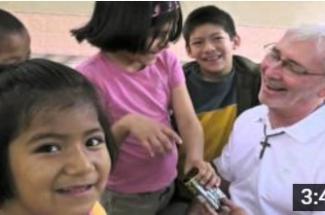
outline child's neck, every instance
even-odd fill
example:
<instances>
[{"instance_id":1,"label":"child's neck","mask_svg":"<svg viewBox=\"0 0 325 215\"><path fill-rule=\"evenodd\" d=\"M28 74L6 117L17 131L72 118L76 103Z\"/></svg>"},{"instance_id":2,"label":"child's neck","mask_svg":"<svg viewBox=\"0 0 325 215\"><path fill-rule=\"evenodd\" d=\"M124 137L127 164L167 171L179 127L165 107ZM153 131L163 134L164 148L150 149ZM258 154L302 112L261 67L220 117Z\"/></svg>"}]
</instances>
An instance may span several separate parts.
<instances>
[{"instance_id":1,"label":"child's neck","mask_svg":"<svg viewBox=\"0 0 325 215\"><path fill-rule=\"evenodd\" d=\"M229 75L232 71L232 69L224 71L219 71L214 73L208 72L204 70L201 69L201 71L202 79L208 82L219 82L225 80L226 77L229 77Z\"/></svg>"},{"instance_id":2,"label":"child's neck","mask_svg":"<svg viewBox=\"0 0 325 215\"><path fill-rule=\"evenodd\" d=\"M127 52L123 51L119 51L117 52L103 52L106 57L110 59L110 61L111 61L116 64L123 68L126 71L130 73L134 73L139 71L143 69L145 66L138 61L134 60L134 58L130 56L134 55L134 54Z\"/></svg>"}]
</instances>

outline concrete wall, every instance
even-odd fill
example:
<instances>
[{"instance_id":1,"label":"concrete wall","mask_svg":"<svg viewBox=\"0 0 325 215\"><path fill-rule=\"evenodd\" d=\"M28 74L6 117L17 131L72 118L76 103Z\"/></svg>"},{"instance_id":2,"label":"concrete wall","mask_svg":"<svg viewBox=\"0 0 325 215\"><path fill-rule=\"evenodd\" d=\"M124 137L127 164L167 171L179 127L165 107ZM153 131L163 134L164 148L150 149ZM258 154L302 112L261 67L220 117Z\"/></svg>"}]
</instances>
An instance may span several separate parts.
<instances>
[{"instance_id":1,"label":"concrete wall","mask_svg":"<svg viewBox=\"0 0 325 215\"><path fill-rule=\"evenodd\" d=\"M193 9L200 6L213 4L231 13L233 16L237 25L238 31L242 39L242 44L238 52L251 58L259 62L264 53L262 48L264 44L277 40L283 33L284 29L289 26L312 23L325 23L325 2L291 1L282 2L278 1L209 1L200 2L196 1L192 2L188 1L183 1L182 5L184 17ZM87 21L91 13L93 6L93 2L47 2L43 1L31 2L2 2L0 4L0 8L6 9L12 12L25 23L32 36L32 48L34 53L48 53L62 55L78 55L87 56L97 51L85 43L79 45L71 36L69 32L71 29L80 26ZM190 60L185 53L183 40L180 40L178 43L172 46L172 50L184 61Z\"/></svg>"},{"instance_id":2,"label":"concrete wall","mask_svg":"<svg viewBox=\"0 0 325 215\"><path fill-rule=\"evenodd\" d=\"M284 27L295 24L321 22L325 22L325 1L202 1L181 1L184 17L193 9L200 6L213 4L226 10L232 14L239 25L270 27ZM31 13L39 13L57 15L67 15L86 16L90 14L92 10L93 2L82 2L74 1L70 2L58 1L48 1L20 2L0 1L0 8L5 8L16 12Z\"/></svg>"},{"instance_id":3,"label":"concrete wall","mask_svg":"<svg viewBox=\"0 0 325 215\"><path fill-rule=\"evenodd\" d=\"M242 26L267 27L285 27L299 24L318 23L325 23L325 2L319 1L206 1L202 2L184 2L183 7L185 16L192 9L199 6L213 4L231 13L236 21L237 25Z\"/></svg>"}]
</instances>

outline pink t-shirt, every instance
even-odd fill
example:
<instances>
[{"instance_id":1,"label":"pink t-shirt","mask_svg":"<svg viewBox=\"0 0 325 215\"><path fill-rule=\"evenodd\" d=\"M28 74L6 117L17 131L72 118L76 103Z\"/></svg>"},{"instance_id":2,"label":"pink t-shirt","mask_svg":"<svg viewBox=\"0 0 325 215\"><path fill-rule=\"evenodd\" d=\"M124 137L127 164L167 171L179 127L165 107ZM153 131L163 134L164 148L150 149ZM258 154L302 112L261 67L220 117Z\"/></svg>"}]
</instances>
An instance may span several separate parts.
<instances>
[{"instance_id":1,"label":"pink t-shirt","mask_svg":"<svg viewBox=\"0 0 325 215\"><path fill-rule=\"evenodd\" d=\"M166 125L170 126L169 111L170 113L172 90L176 87L185 84L183 71L180 63L174 55L169 51L165 50L159 54L155 63L135 73L130 73L111 61L101 53L94 56L78 66L78 70L94 83L101 88L105 100L107 104L109 114L111 117L111 123L116 122L128 113L136 113L144 115ZM121 142L119 156L116 165L110 175L108 182L108 189L118 192L125 193L139 193L157 191L166 187L172 183L176 176L177 152L176 143L170 153L153 157L150 157L148 153L135 137L130 134L122 144Z\"/></svg>"}]
</instances>

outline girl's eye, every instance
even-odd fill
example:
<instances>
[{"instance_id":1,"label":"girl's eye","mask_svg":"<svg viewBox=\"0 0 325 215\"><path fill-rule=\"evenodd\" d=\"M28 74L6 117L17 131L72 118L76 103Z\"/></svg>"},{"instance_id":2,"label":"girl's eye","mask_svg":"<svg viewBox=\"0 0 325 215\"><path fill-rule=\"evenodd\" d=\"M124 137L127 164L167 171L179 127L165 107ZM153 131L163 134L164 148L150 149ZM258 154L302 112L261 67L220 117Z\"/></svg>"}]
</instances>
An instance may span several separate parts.
<instances>
[{"instance_id":1,"label":"girl's eye","mask_svg":"<svg viewBox=\"0 0 325 215\"><path fill-rule=\"evenodd\" d=\"M38 147L34 150L36 154L37 153L55 153L61 150L60 146L53 144L46 144L42 145Z\"/></svg>"},{"instance_id":2,"label":"girl's eye","mask_svg":"<svg viewBox=\"0 0 325 215\"><path fill-rule=\"evenodd\" d=\"M91 137L93 138L89 138L86 142L86 146L90 148L94 148L99 146L104 143L105 143L105 142L104 138L100 137Z\"/></svg>"}]
</instances>

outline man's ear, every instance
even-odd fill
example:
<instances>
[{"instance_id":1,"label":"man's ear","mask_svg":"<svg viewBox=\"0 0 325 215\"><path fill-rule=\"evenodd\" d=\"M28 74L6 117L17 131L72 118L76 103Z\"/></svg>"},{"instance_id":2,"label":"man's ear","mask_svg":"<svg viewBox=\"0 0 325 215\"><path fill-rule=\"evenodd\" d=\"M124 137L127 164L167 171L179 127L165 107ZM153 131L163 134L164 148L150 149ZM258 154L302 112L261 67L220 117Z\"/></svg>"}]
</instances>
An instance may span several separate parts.
<instances>
[{"instance_id":1,"label":"man's ear","mask_svg":"<svg viewBox=\"0 0 325 215\"><path fill-rule=\"evenodd\" d=\"M232 39L233 45L233 50L235 50L239 47L241 43L241 39L239 35L235 35Z\"/></svg>"},{"instance_id":2,"label":"man's ear","mask_svg":"<svg viewBox=\"0 0 325 215\"><path fill-rule=\"evenodd\" d=\"M325 101L325 86L319 91L318 95L319 97L324 99Z\"/></svg>"},{"instance_id":3,"label":"man's ear","mask_svg":"<svg viewBox=\"0 0 325 215\"><path fill-rule=\"evenodd\" d=\"M320 77L323 78L318 81L320 81L319 85L320 84L317 95L318 97L324 99L325 102L325 80L323 80L325 77Z\"/></svg>"}]
</instances>

